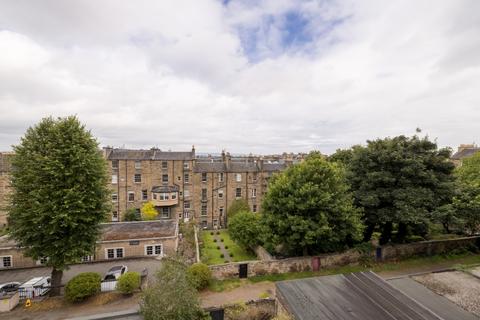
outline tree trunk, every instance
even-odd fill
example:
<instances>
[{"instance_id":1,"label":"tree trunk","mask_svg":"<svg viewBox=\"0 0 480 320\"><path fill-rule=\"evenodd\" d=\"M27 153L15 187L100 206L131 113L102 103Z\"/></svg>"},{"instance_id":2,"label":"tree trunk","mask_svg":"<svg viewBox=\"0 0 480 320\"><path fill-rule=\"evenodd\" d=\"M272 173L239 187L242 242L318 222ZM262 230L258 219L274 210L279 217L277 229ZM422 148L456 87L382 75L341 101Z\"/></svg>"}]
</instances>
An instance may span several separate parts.
<instances>
[{"instance_id":1,"label":"tree trunk","mask_svg":"<svg viewBox=\"0 0 480 320\"><path fill-rule=\"evenodd\" d=\"M366 229L365 229L364 233L363 242L367 242L370 241L371 238L374 231L375 225L376 224L367 223Z\"/></svg>"},{"instance_id":2,"label":"tree trunk","mask_svg":"<svg viewBox=\"0 0 480 320\"><path fill-rule=\"evenodd\" d=\"M399 223L398 227L397 238L397 242L400 243L404 243L406 238L407 232L407 225L404 223Z\"/></svg>"},{"instance_id":3,"label":"tree trunk","mask_svg":"<svg viewBox=\"0 0 480 320\"><path fill-rule=\"evenodd\" d=\"M303 249L303 256L308 256L308 249L309 248L305 247Z\"/></svg>"},{"instance_id":4,"label":"tree trunk","mask_svg":"<svg viewBox=\"0 0 480 320\"><path fill-rule=\"evenodd\" d=\"M379 242L380 242L380 245L382 245L386 244L391 240L392 230L393 227L391 222L388 222L383 225L382 232Z\"/></svg>"},{"instance_id":5,"label":"tree trunk","mask_svg":"<svg viewBox=\"0 0 480 320\"><path fill-rule=\"evenodd\" d=\"M445 233L450 234L449 224L445 222L443 223L442 223L444 230Z\"/></svg>"},{"instance_id":6,"label":"tree trunk","mask_svg":"<svg viewBox=\"0 0 480 320\"><path fill-rule=\"evenodd\" d=\"M60 295L61 283L63 275L63 271L61 270L59 270L54 267L52 270L51 277L51 290L50 295L52 296L56 296Z\"/></svg>"}]
</instances>

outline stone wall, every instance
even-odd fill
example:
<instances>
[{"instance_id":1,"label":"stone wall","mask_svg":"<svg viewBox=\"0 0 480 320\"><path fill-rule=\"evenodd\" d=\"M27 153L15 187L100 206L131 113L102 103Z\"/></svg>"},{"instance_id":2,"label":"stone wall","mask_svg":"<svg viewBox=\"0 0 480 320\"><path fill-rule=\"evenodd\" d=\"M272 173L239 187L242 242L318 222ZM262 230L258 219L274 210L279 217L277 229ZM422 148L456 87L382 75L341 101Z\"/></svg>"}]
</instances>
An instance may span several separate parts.
<instances>
[{"instance_id":1,"label":"stone wall","mask_svg":"<svg viewBox=\"0 0 480 320\"><path fill-rule=\"evenodd\" d=\"M381 259L385 260L392 260L420 255L433 255L451 252L453 250L461 248L467 248L471 246L480 245L480 236L468 237L453 239L441 240L425 241L400 245L390 245L381 247L382 253Z\"/></svg>"},{"instance_id":2,"label":"stone wall","mask_svg":"<svg viewBox=\"0 0 480 320\"><path fill-rule=\"evenodd\" d=\"M314 270L316 264L319 269L349 265L354 265L358 263L363 254L357 250L353 249L340 253L328 254L312 257L298 257L276 260L264 255L265 248L258 249L257 247L256 252L261 260L230 263L210 266L212 272L212 276L216 279L222 280L222 279L239 277L239 265L244 264L248 264L248 277L259 275L282 273L297 272ZM386 246L381 247L381 256L377 257L378 260L392 260L406 258L413 256L432 255L450 252L455 249L466 248L475 245L480 248L480 236L454 239L430 241L426 241L402 245ZM376 254L376 249L369 253L374 258Z\"/></svg>"}]
</instances>

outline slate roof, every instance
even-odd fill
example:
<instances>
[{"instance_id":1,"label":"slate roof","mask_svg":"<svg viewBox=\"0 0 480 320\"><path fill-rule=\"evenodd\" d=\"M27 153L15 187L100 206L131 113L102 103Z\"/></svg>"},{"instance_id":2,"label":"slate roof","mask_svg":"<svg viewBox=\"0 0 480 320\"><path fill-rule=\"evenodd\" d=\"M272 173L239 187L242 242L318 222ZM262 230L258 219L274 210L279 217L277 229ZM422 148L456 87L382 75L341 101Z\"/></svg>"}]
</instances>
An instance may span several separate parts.
<instances>
[{"instance_id":1,"label":"slate roof","mask_svg":"<svg viewBox=\"0 0 480 320\"><path fill-rule=\"evenodd\" d=\"M225 163L220 161L206 162L198 162L198 160L195 164L194 171L198 173L199 172L231 172L235 173L267 171L268 172L275 172L284 170L288 166L284 163L270 163L264 162L262 171L258 162L236 161L231 161L228 169Z\"/></svg>"},{"instance_id":2,"label":"slate roof","mask_svg":"<svg viewBox=\"0 0 480 320\"><path fill-rule=\"evenodd\" d=\"M340 319L365 320L379 319L386 320L406 320L410 319L437 320L442 319L433 311L427 308L392 286L372 272L364 272L345 275L337 275L298 280L280 282L276 284L276 293L280 303L291 313L294 319L309 320L325 319L334 320Z\"/></svg>"},{"instance_id":3,"label":"slate roof","mask_svg":"<svg viewBox=\"0 0 480 320\"><path fill-rule=\"evenodd\" d=\"M197 172L226 172L226 167L224 162L196 162L194 167L194 171Z\"/></svg>"},{"instance_id":4,"label":"slate roof","mask_svg":"<svg viewBox=\"0 0 480 320\"><path fill-rule=\"evenodd\" d=\"M193 151L189 152L163 151L157 149L145 150L119 149L111 149L107 156L109 160L190 160L194 159L195 155Z\"/></svg>"},{"instance_id":5,"label":"slate roof","mask_svg":"<svg viewBox=\"0 0 480 320\"><path fill-rule=\"evenodd\" d=\"M480 148L467 148L455 153L451 158L455 160L461 160L467 157L469 157L476 153L476 152L480 151Z\"/></svg>"},{"instance_id":6,"label":"slate roof","mask_svg":"<svg viewBox=\"0 0 480 320\"><path fill-rule=\"evenodd\" d=\"M179 190L178 186L155 186L153 187L152 188L152 192L157 193L163 193L174 192L178 192Z\"/></svg>"},{"instance_id":7,"label":"slate roof","mask_svg":"<svg viewBox=\"0 0 480 320\"><path fill-rule=\"evenodd\" d=\"M101 241L123 240L138 239L158 238L175 236L176 230L176 222L173 220L157 220L153 221L125 222L105 223L101 225Z\"/></svg>"},{"instance_id":8,"label":"slate roof","mask_svg":"<svg viewBox=\"0 0 480 320\"><path fill-rule=\"evenodd\" d=\"M273 172L280 171L284 170L287 166L286 164L282 163L264 163L263 166L263 170L269 172Z\"/></svg>"}]
</instances>

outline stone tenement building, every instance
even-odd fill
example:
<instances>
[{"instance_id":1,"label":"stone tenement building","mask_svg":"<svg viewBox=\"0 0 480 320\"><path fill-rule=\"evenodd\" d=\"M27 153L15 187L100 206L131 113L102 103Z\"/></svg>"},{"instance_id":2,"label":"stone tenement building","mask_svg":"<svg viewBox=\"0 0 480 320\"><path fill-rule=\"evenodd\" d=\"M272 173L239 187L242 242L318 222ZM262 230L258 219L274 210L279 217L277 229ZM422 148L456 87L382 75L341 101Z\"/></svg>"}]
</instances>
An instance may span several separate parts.
<instances>
[{"instance_id":1,"label":"stone tenement building","mask_svg":"<svg viewBox=\"0 0 480 320\"><path fill-rule=\"evenodd\" d=\"M244 199L248 203L251 210L257 213L260 209L261 201L266 191L268 180L273 173L281 171L288 165L301 160L304 156L287 154L265 158L249 156L243 157L233 157L223 151L220 157L206 157L196 156L194 147L191 152L180 152L162 151L157 149L145 150L132 150L105 148L104 153L108 161L111 178L112 201L113 205L112 214L112 221L121 221L127 210L133 208L139 213L143 203L152 202L159 213L158 219L181 219L185 220L194 219L204 228L220 228L226 225L226 215L227 209L235 199Z\"/></svg>"},{"instance_id":2,"label":"stone tenement building","mask_svg":"<svg viewBox=\"0 0 480 320\"><path fill-rule=\"evenodd\" d=\"M456 166L461 166L463 161L463 159L467 158L473 155L477 152L480 151L480 149L477 145L473 144L461 144L458 148L456 153L452 155L451 160L453 161Z\"/></svg>"},{"instance_id":3,"label":"stone tenement building","mask_svg":"<svg viewBox=\"0 0 480 320\"><path fill-rule=\"evenodd\" d=\"M158 219L190 220L194 218L204 228L224 227L226 223L226 210L235 199L243 199L247 201L252 212L260 211L261 201L266 190L268 180L273 173L281 171L288 165L302 160L305 154L290 154L274 155L262 157L254 156L233 157L224 152L219 156L196 156L194 148L187 152L162 151L158 149L142 150L135 150L104 148L103 153L108 163L109 173L111 177L112 207L111 222L122 221L127 210L133 208L139 213L142 206L147 202L152 201L159 213ZM7 225L6 208L10 185L10 162L11 152L2 152L0 156L0 226Z\"/></svg>"}]
</instances>

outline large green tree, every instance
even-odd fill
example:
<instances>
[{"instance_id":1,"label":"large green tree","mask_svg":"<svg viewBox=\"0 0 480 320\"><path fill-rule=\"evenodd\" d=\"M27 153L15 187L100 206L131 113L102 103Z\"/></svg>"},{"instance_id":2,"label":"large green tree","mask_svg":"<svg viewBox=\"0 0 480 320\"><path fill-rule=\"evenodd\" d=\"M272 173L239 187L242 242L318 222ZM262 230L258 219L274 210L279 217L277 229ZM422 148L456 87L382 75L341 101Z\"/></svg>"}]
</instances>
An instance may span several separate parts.
<instances>
[{"instance_id":1,"label":"large green tree","mask_svg":"<svg viewBox=\"0 0 480 320\"><path fill-rule=\"evenodd\" d=\"M199 301L197 291L189 280L187 274L187 267L181 262L172 258L163 260L161 269L155 275L155 281L149 284L148 288L143 292L140 304L140 312L145 320L198 320L211 318L201 309Z\"/></svg>"},{"instance_id":2,"label":"large green tree","mask_svg":"<svg viewBox=\"0 0 480 320\"><path fill-rule=\"evenodd\" d=\"M379 139L372 141L367 141L367 146L363 147L356 146L349 157L336 157L345 160L348 173L348 179L353 191L356 205L363 208L366 227L364 238L365 242L369 240L375 228L380 228L382 235L380 240L382 244L391 241L404 242L408 232L423 235L427 234L429 214L442 205L450 202L454 191L454 178L452 174L455 166L449 161L450 149L438 149L436 143L431 141L427 137L421 138L417 136L410 137L400 136L392 138ZM397 228L397 236L392 240L393 229Z\"/></svg>"},{"instance_id":3,"label":"large green tree","mask_svg":"<svg viewBox=\"0 0 480 320\"><path fill-rule=\"evenodd\" d=\"M254 213L247 211L239 212L229 220L229 233L232 239L238 243L245 248L250 250L254 248L260 243L260 238L262 234L262 229L260 223L260 218L259 214Z\"/></svg>"},{"instance_id":4,"label":"large green tree","mask_svg":"<svg viewBox=\"0 0 480 320\"><path fill-rule=\"evenodd\" d=\"M63 118L46 118L36 125L28 129L20 144L14 147L15 155L12 161L12 188L13 192L9 209L9 225L10 235L23 249L24 254L36 260L43 258L47 259L46 265L52 267L52 278L53 294L58 293L63 271L68 265L79 261L82 256L91 255L100 231L100 224L105 218L108 207L109 193L107 187L107 178L106 163L102 156L95 139L74 116Z\"/></svg>"},{"instance_id":5,"label":"large green tree","mask_svg":"<svg viewBox=\"0 0 480 320\"><path fill-rule=\"evenodd\" d=\"M471 157L464 159L461 166L455 170L455 175L457 179L456 184L456 192L451 203L443 206L434 213L433 217L444 226L445 231L449 233L452 232L467 234L471 235L477 233L480 229L480 153L476 153Z\"/></svg>"},{"instance_id":6,"label":"large green tree","mask_svg":"<svg viewBox=\"0 0 480 320\"><path fill-rule=\"evenodd\" d=\"M265 245L270 248L281 247L290 254L313 254L341 250L352 244L362 236L361 212L353 206L353 200L347 185L343 168L335 163L328 162L320 156L314 154L308 157L304 162L290 167L282 173L273 176L270 183L262 205L262 223L265 227L264 236Z\"/></svg>"}]
</instances>

